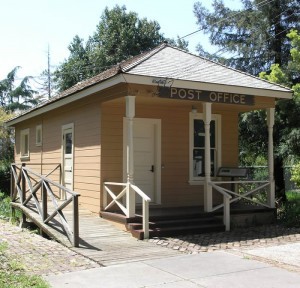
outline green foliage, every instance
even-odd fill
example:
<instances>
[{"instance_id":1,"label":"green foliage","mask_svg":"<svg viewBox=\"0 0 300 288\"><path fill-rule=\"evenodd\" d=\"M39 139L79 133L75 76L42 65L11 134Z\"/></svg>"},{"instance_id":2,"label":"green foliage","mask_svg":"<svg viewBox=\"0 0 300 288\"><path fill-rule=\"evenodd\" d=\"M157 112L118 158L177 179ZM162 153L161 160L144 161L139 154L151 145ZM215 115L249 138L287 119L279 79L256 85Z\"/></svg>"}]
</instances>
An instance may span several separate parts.
<instances>
[{"instance_id":1,"label":"green foliage","mask_svg":"<svg viewBox=\"0 0 300 288\"><path fill-rule=\"evenodd\" d=\"M9 129L4 126L4 122L13 116L9 113L6 113L4 109L0 106L0 169L1 171L2 170L2 166L3 162L11 162L13 159L13 131ZM1 175L0 176L0 183L2 179L1 180ZM1 183L0 185L0 191L1 189Z\"/></svg>"},{"instance_id":2,"label":"green foliage","mask_svg":"<svg viewBox=\"0 0 300 288\"><path fill-rule=\"evenodd\" d=\"M300 187L300 163L299 163L295 165L294 165L291 170L291 181L293 181L299 189Z\"/></svg>"},{"instance_id":3,"label":"green foliage","mask_svg":"<svg viewBox=\"0 0 300 288\"><path fill-rule=\"evenodd\" d=\"M11 112L25 110L37 104L39 100L33 96L37 93L31 87L29 82L30 82L31 77L28 76L22 79L20 83L16 87L15 81L17 72L20 67L16 67L10 72L9 72L6 78L0 81L0 106L4 108L6 111Z\"/></svg>"},{"instance_id":4,"label":"green foliage","mask_svg":"<svg viewBox=\"0 0 300 288\"><path fill-rule=\"evenodd\" d=\"M300 193L291 191L290 191L286 193L287 197L287 201L284 203L282 205L278 210L278 215L279 221L283 223L283 225L287 226L288 227L300 227Z\"/></svg>"},{"instance_id":5,"label":"green foliage","mask_svg":"<svg viewBox=\"0 0 300 288\"><path fill-rule=\"evenodd\" d=\"M220 59L227 64L236 68L255 75L264 70L268 70L272 64L277 63L281 66L287 64L289 57L290 44L286 41L286 32L293 28L300 29L300 16L299 12L300 8L298 0L288 0L284 1L280 0L269 1L253 0L241 0L242 9L231 9L226 7L223 0L216 0L212 1L212 10L208 10L202 3L206 1L199 1L194 4L194 11L200 30L209 35L210 43L220 48L223 53L228 53L232 56L227 59ZM203 54L203 48L199 45L198 51Z\"/></svg>"},{"instance_id":6,"label":"green foliage","mask_svg":"<svg viewBox=\"0 0 300 288\"><path fill-rule=\"evenodd\" d=\"M0 191L4 192L7 196L10 194L10 163L6 161L0 161Z\"/></svg>"},{"instance_id":7,"label":"green foliage","mask_svg":"<svg viewBox=\"0 0 300 288\"><path fill-rule=\"evenodd\" d=\"M83 39L76 35L69 46L70 55L54 73L56 85L59 91L63 91L77 83L95 75L126 59L153 48L165 40L164 36L160 32L160 25L155 21L149 21L145 18L139 19L137 13L131 12L127 12L125 6L121 7L117 5L112 9L106 8L103 13L93 35L85 43ZM177 39L177 41L170 39L166 39L183 49L187 49L187 43L183 40Z\"/></svg>"},{"instance_id":8,"label":"green foliage","mask_svg":"<svg viewBox=\"0 0 300 288\"><path fill-rule=\"evenodd\" d=\"M8 198L4 193L0 192L0 219L2 219L9 220L11 216L11 208L10 204L11 200L9 196Z\"/></svg>"}]
</instances>

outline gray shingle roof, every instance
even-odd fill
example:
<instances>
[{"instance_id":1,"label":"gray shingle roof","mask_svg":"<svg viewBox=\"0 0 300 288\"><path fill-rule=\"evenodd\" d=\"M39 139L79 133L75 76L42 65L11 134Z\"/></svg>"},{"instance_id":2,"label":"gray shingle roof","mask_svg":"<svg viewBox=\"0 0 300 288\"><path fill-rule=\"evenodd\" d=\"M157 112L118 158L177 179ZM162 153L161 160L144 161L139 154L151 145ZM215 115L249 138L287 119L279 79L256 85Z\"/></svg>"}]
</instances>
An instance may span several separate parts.
<instances>
[{"instance_id":1,"label":"gray shingle roof","mask_svg":"<svg viewBox=\"0 0 300 288\"><path fill-rule=\"evenodd\" d=\"M158 77L200 82L228 85L252 88L259 88L287 92L289 89L285 87L265 81L261 79L240 71L219 64L199 56L194 55L168 45L165 45L160 47L159 51L142 62L140 58L134 67L132 64L125 67L121 70L130 74L140 75L152 77Z\"/></svg>"},{"instance_id":2,"label":"gray shingle roof","mask_svg":"<svg viewBox=\"0 0 300 288\"><path fill-rule=\"evenodd\" d=\"M121 73L125 73L131 75L144 76L154 78L164 78L197 82L218 84L238 87L242 87L271 90L278 92L292 93L290 89L261 79L248 74L225 66L196 55L187 52L171 46L165 43L155 48L122 62L95 76L79 83L46 101L28 110L8 121L15 119L65 98L73 95L81 91L105 81Z\"/></svg>"}]
</instances>

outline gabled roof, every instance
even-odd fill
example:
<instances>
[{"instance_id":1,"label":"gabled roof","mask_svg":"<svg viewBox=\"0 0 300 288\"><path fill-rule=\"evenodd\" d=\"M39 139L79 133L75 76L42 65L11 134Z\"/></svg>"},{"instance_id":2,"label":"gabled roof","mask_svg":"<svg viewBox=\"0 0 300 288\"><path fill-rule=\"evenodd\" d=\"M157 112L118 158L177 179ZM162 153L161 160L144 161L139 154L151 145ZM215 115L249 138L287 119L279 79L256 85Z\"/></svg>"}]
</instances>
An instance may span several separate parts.
<instances>
[{"instance_id":1,"label":"gabled roof","mask_svg":"<svg viewBox=\"0 0 300 288\"><path fill-rule=\"evenodd\" d=\"M231 89L247 89L247 94L270 97L287 98L292 98L292 90L283 86L269 82L240 71L222 65L202 57L194 55L165 43L163 43L155 48L122 62L103 72L87 80L78 83L72 87L33 108L26 111L22 114L8 121L8 125L12 125L25 119L35 116L44 112L43 108L51 106L54 109L65 104L79 99L101 90L123 82L153 85L153 79L161 78L174 80L174 87L192 86L202 90L205 85L213 85L215 91L223 91L225 86L227 90L234 91Z\"/></svg>"}]
</instances>

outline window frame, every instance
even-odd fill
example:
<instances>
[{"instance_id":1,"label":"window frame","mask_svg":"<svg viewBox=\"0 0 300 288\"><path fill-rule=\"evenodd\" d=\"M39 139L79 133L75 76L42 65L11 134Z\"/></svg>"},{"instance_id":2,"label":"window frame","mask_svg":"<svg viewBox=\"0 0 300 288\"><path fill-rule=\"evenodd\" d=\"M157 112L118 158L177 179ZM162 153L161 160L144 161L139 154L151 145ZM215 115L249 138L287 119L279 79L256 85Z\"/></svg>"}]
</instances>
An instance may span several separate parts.
<instances>
[{"instance_id":1,"label":"window frame","mask_svg":"<svg viewBox=\"0 0 300 288\"><path fill-rule=\"evenodd\" d=\"M31 129L27 128L20 131L20 159L23 160L29 160L30 158L30 130ZM26 148L27 145L27 150ZM28 151L25 151L26 150Z\"/></svg>"},{"instance_id":2,"label":"window frame","mask_svg":"<svg viewBox=\"0 0 300 288\"><path fill-rule=\"evenodd\" d=\"M189 183L192 185L203 185L205 177L203 176L194 176L193 174L194 168L193 170L194 162L193 156L194 144L194 120L203 120L204 122L204 114L202 113L198 113L190 112L189 123ZM217 169L222 166L221 165L221 153L222 155L221 146L222 139L221 136L221 115L219 114L212 114L210 119L215 121L215 157L215 166L214 164L215 170L215 175L211 178L215 179L216 177Z\"/></svg>"},{"instance_id":3,"label":"window frame","mask_svg":"<svg viewBox=\"0 0 300 288\"><path fill-rule=\"evenodd\" d=\"M42 146L42 124L38 125L36 127L36 146Z\"/></svg>"}]
</instances>

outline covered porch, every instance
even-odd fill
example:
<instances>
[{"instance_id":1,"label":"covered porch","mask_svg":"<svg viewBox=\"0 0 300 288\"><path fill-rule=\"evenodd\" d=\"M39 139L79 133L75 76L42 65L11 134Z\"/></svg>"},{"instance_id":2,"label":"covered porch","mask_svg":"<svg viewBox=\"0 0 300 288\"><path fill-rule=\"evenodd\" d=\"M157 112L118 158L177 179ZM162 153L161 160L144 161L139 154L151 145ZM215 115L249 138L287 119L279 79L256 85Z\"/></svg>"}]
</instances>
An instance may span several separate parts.
<instances>
[{"instance_id":1,"label":"covered porch","mask_svg":"<svg viewBox=\"0 0 300 288\"><path fill-rule=\"evenodd\" d=\"M159 197L155 194L156 202L152 199L142 186L137 184L135 180L135 134L134 123L137 112L139 118L144 115L137 110L145 111L145 103L149 106L149 100L144 102L141 96L126 96L124 103L126 109L123 132L125 161L123 175L124 182L103 181L103 203L100 215L105 218L123 224L135 236L140 239L151 237L157 235L163 235L163 229L167 234L178 233L193 233L214 231L229 231L231 223L236 227L242 224L238 219L244 219L246 213L248 218L244 221L248 223L264 224L272 222L276 218L275 199L273 151L274 100L261 106L267 111L268 140L268 178L262 181L257 181L247 178L247 175L223 175L219 174L220 167L238 170L238 151L233 149L235 161L226 161L221 155L232 146L236 148L238 144L236 138L225 141L227 147L218 147L215 137L223 138L222 121L217 122L214 111L218 111L222 117L222 111L225 107L226 114L232 108L236 117L233 127L237 128L237 119L238 113L254 109L252 104L226 106L224 103L196 101L191 102L186 99L172 99L172 107L181 105L190 119L194 129L190 133L190 142L203 142L202 146L198 144L189 146L189 162L193 164L188 168L190 177L186 184L204 197L202 201L195 200L193 205L171 205L163 201L165 190L162 184L159 188L161 193ZM159 176L163 177L162 171L166 168L161 154L159 161L154 165L149 165L149 171L153 173L152 169L159 170ZM159 97L151 101L164 102L163 106L168 107L165 97ZM159 227L169 226L177 226L177 232ZM260 197L255 197L259 194L263 194L266 201L261 201ZM196 140L191 135L196 134L203 138ZM200 109L201 119L200 127L198 113L197 109ZM218 135L212 137L213 128ZM159 183L165 182L162 177ZM184 128L190 131L191 127Z\"/></svg>"}]
</instances>

